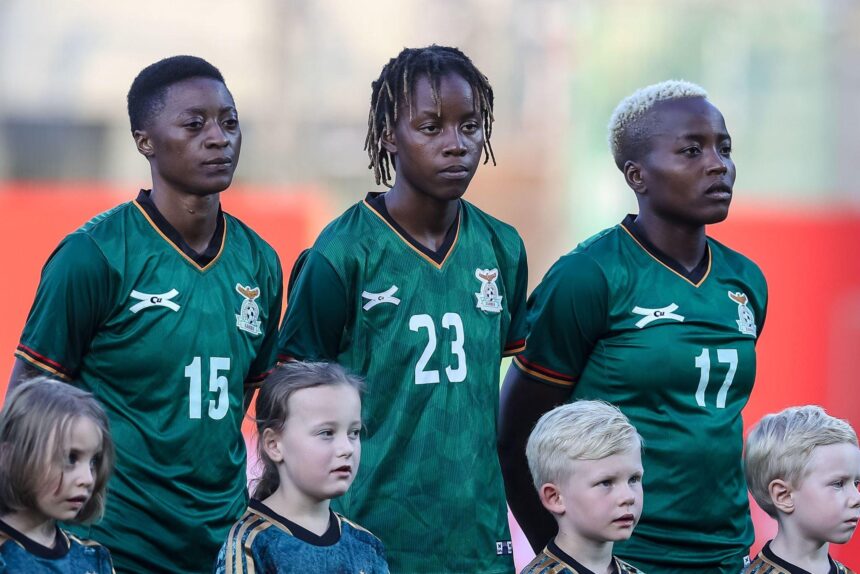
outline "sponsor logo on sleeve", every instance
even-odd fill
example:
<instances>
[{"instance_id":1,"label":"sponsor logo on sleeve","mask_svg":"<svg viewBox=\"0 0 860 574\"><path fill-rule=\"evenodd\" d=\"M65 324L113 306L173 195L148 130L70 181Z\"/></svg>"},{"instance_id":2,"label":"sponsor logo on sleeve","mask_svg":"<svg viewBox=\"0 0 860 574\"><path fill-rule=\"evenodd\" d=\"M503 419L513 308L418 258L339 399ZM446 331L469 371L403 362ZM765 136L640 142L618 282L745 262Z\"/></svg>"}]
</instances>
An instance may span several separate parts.
<instances>
[{"instance_id":1,"label":"sponsor logo on sleeve","mask_svg":"<svg viewBox=\"0 0 860 574\"><path fill-rule=\"evenodd\" d=\"M388 303L396 306L400 304L401 300L398 298L393 296L398 290L397 285L393 285L385 291L376 293L367 291L362 291L362 298L368 300L362 307L366 312L378 305Z\"/></svg>"}]
</instances>

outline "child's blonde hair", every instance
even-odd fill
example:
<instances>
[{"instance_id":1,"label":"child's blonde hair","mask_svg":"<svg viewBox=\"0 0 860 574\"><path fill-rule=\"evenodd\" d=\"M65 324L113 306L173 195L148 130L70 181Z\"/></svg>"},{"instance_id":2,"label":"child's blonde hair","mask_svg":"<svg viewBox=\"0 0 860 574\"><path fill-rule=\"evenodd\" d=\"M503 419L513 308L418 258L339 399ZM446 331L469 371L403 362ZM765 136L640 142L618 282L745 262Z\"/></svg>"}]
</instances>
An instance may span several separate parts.
<instances>
[{"instance_id":1,"label":"child's blonde hair","mask_svg":"<svg viewBox=\"0 0 860 574\"><path fill-rule=\"evenodd\" d=\"M319 362L290 362L278 366L265 379L256 400L256 423L258 434L257 453L263 469L261 476L256 480L253 497L260 500L267 498L281 485L277 467L265 452L265 445L262 438L265 430L270 429L277 433L282 433L289 413L289 398L299 390L321 386L346 385L361 393L365 387L361 379L348 373L345 369L336 363Z\"/></svg>"},{"instance_id":2,"label":"child's blonde hair","mask_svg":"<svg viewBox=\"0 0 860 574\"><path fill-rule=\"evenodd\" d=\"M616 407L603 401L581 400L560 406L544 414L537 423L528 440L526 451L529 466L536 489L547 483L558 484L562 478L570 474L570 460L596 460L641 447L643 443L642 438L626 416Z\"/></svg>"},{"instance_id":3,"label":"child's blonde hair","mask_svg":"<svg viewBox=\"0 0 860 574\"><path fill-rule=\"evenodd\" d=\"M828 415L820 406L809 405L788 408L778 413L766 415L752 428L747 437L744 454L745 474L749 490L758 505L772 517L776 518L777 510L770 497L769 486L773 480L782 479L798 487L806 475L808 464L816 447L844 443L859 445L856 433L846 421Z\"/></svg>"},{"instance_id":4,"label":"child's blonde hair","mask_svg":"<svg viewBox=\"0 0 860 574\"><path fill-rule=\"evenodd\" d=\"M23 509L36 508L38 494L53 481L57 469L61 469L68 455L66 442L73 425L80 418L88 418L96 425L101 435L101 453L95 460L92 494L72 522L85 523L99 520L104 512L107 483L114 465L114 448L106 414L93 395L68 384L45 377L37 377L21 384L9 396L0 415L0 512L7 513Z\"/></svg>"}]
</instances>

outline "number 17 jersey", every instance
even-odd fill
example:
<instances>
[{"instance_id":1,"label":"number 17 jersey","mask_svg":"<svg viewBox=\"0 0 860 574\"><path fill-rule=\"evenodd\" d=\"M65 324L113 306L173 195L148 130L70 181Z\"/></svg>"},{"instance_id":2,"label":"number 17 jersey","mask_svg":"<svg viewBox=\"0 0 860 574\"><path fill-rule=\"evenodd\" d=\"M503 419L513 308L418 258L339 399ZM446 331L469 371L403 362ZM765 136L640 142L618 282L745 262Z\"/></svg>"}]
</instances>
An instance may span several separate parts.
<instances>
[{"instance_id":1,"label":"number 17 jersey","mask_svg":"<svg viewBox=\"0 0 860 574\"><path fill-rule=\"evenodd\" d=\"M511 572L513 567L504 491L496 449L499 372L501 356L522 350L525 330L526 255L516 230L461 200L458 218L441 249L433 254L415 242L387 214L382 197L372 196L331 223L297 265L279 345L281 359L334 360L367 380L362 410L365 427L360 468L352 488L335 503L338 511L377 534L385 545L392 572Z\"/></svg>"}]
</instances>

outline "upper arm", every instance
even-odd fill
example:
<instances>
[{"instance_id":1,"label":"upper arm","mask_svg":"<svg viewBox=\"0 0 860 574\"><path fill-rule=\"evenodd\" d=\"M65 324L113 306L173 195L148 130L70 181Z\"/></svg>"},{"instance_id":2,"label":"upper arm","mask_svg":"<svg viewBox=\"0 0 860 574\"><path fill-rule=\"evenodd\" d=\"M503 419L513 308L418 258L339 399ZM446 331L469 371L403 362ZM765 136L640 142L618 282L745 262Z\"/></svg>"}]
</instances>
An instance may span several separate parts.
<instances>
[{"instance_id":1,"label":"upper arm","mask_svg":"<svg viewBox=\"0 0 860 574\"><path fill-rule=\"evenodd\" d=\"M41 371L68 380L74 377L99 328L108 317L114 296L111 279L112 271L102 253L89 236L75 233L67 237L54 252L44 266L35 298L15 355Z\"/></svg>"},{"instance_id":2,"label":"upper arm","mask_svg":"<svg viewBox=\"0 0 860 574\"><path fill-rule=\"evenodd\" d=\"M279 335L278 360L335 360L339 353L341 340L349 315L348 293L343 281L327 258L312 249L295 263L302 268L293 272L295 279L288 295L287 309Z\"/></svg>"},{"instance_id":3,"label":"upper arm","mask_svg":"<svg viewBox=\"0 0 860 574\"><path fill-rule=\"evenodd\" d=\"M608 318L608 284L601 268L590 256L575 253L564 257L552 267L529 299L527 305L529 332L526 349L515 360L515 367L532 379L554 385L571 388L583 371L594 346L607 330Z\"/></svg>"},{"instance_id":4,"label":"upper arm","mask_svg":"<svg viewBox=\"0 0 860 574\"><path fill-rule=\"evenodd\" d=\"M511 321L504 344L503 352L506 357L522 351L525 347L525 341L528 331L526 312L526 301L528 281L528 267L525 247L520 238L520 246L513 286L508 304L511 317Z\"/></svg>"},{"instance_id":5,"label":"upper arm","mask_svg":"<svg viewBox=\"0 0 860 574\"><path fill-rule=\"evenodd\" d=\"M256 357L252 363L248 373L247 384L252 387L261 382L275 364L277 356L278 336L278 330L283 299L283 274L280 262L277 255L273 255L274 259L273 268L269 276L266 288L270 294L268 301L267 317L264 338Z\"/></svg>"}]
</instances>

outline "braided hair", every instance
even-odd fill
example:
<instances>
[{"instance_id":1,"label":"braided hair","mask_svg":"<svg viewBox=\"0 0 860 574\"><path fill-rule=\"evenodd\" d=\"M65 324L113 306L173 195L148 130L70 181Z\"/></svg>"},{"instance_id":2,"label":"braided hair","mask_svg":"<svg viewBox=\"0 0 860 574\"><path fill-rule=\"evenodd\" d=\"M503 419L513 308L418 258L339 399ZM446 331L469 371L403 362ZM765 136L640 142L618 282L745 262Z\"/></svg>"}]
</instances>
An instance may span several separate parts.
<instances>
[{"instance_id":1,"label":"braided hair","mask_svg":"<svg viewBox=\"0 0 860 574\"><path fill-rule=\"evenodd\" d=\"M489 81L463 52L453 47L434 45L423 48L405 48L384 66L378 79L372 83L371 103L368 118L368 129L364 147L370 159L369 169L373 169L376 183L391 187L391 168L394 158L383 146L383 136L392 132L402 113L403 104L407 105L409 117L412 117L412 93L418 77L425 76L429 79L434 102L440 109L439 82L441 77L452 72L461 75L472 87L478 96L484 141L485 165L489 160L495 161L490 139L492 133L494 93Z\"/></svg>"}]
</instances>

